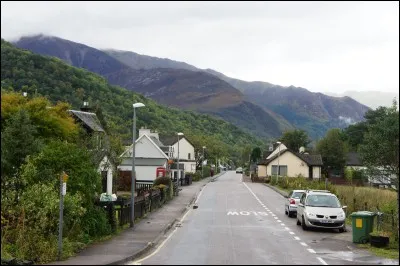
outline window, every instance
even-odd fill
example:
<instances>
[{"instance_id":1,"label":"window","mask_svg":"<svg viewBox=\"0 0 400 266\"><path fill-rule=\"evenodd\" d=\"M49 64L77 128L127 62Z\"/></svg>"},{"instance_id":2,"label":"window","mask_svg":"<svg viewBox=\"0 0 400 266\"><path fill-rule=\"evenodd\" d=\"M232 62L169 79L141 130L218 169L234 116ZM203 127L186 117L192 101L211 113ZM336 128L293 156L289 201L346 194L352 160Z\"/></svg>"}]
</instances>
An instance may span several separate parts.
<instances>
[{"instance_id":1,"label":"window","mask_svg":"<svg viewBox=\"0 0 400 266\"><path fill-rule=\"evenodd\" d=\"M292 196L290 197L297 199L298 199L302 196L303 192L294 192Z\"/></svg>"},{"instance_id":2,"label":"window","mask_svg":"<svg viewBox=\"0 0 400 266\"><path fill-rule=\"evenodd\" d=\"M303 193L302 197L301 195L300 203L304 204L306 196L306 193Z\"/></svg>"},{"instance_id":3,"label":"window","mask_svg":"<svg viewBox=\"0 0 400 266\"><path fill-rule=\"evenodd\" d=\"M188 153L188 160L192 159L191 158L191 155L192 154Z\"/></svg>"},{"instance_id":4,"label":"window","mask_svg":"<svg viewBox=\"0 0 400 266\"><path fill-rule=\"evenodd\" d=\"M287 176L287 165L280 165L279 167L279 175L282 176ZM277 171L278 167L277 165L272 165L271 174L273 175L277 175L278 173Z\"/></svg>"}]
</instances>

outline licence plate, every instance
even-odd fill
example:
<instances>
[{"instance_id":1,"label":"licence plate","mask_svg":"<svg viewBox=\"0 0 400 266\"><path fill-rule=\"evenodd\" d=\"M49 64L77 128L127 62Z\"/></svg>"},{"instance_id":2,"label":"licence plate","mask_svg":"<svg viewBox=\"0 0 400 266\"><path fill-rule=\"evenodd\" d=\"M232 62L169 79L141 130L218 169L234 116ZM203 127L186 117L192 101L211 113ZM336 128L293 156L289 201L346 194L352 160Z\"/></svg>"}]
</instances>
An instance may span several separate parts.
<instances>
[{"instance_id":1,"label":"licence plate","mask_svg":"<svg viewBox=\"0 0 400 266\"><path fill-rule=\"evenodd\" d=\"M321 220L322 223L332 223L335 221L329 220Z\"/></svg>"}]
</instances>

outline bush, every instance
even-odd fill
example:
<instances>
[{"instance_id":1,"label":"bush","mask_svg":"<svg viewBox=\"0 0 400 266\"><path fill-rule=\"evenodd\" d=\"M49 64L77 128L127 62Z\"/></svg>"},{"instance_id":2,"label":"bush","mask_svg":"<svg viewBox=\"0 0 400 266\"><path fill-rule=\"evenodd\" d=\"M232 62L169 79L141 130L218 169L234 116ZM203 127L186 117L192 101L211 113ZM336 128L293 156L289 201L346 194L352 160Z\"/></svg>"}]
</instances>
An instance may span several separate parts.
<instances>
[{"instance_id":1,"label":"bush","mask_svg":"<svg viewBox=\"0 0 400 266\"><path fill-rule=\"evenodd\" d=\"M202 179L202 175L201 171L198 171L192 175L192 181L198 181Z\"/></svg>"},{"instance_id":2,"label":"bush","mask_svg":"<svg viewBox=\"0 0 400 266\"><path fill-rule=\"evenodd\" d=\"M156 178L153 183L153 186L156 186L162 184L166 186L171 186L172 184L172 180L168 177L158 177L160 178Z\"/></svg>"}]
</instances>

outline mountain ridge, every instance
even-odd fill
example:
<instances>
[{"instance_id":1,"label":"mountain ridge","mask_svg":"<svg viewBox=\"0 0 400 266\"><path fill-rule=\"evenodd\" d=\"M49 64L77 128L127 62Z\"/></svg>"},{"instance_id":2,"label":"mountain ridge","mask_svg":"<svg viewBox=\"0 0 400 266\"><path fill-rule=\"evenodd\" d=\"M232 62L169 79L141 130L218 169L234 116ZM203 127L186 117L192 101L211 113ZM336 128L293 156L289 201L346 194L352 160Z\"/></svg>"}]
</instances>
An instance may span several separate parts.
<instances>
[{"instance_id":1,"label":"mountain ridge","mask_svg":"<svg viewBox=\"0 0 400 266\"><path fill-rule=\"evenodd\" d=\"M338 98L319 93L311 92L304 88L292 86L285 87L261 81L248 82L228 77L223 74L212 69L200 69L186 63L164 58L157 58L138 54L133 52L114 49L99 50L91 47L76 45L72 48L68 45L62 46L63 41L72 42L58 38L61 44L52 46L42 42L41 37L31 37L28 43L26 38L16 42L16 46L36 52L58 57L68 62L67 54L76 61L83 58L80 48L85 50L85 55L89 54L87 65L80 61L71 63L77 66L81 65L89 70L103 75L112 83L141 93L165 105L207 113L220 117L262 137L277 137L286 129L298 128L306 130L313 139L323 136L328 129L334 127L343 128L349 124L363 120L363 115L370 108L347 98ZM102 53L97 56L103 60L111 60L114 69L90 66L92 57L91 53ZM59 50L73 49L69 53L51 50ZM74 52L73 48L79 50Z\"/></svg>"}]
</instances>

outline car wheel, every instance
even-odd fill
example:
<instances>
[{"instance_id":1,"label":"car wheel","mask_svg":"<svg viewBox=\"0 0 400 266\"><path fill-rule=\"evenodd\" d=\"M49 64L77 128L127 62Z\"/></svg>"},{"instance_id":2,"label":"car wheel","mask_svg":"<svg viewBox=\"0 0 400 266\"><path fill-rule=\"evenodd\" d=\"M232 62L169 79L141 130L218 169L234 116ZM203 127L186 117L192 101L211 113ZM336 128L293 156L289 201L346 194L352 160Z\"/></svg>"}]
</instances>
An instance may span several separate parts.
<instances>
[{"instance_id":1,"label":"car wheel","mask_svg":"<svg viewBox=\"0 0 400 266\"><path fill-rule=\"evenodd\" d=\"M295 223L299 226L301 224L299 220L297 218L297 223Z\"/></svg>"},{"instance_id":2,"label":"car wheel","mask_svg":"<svg viewBox=\"0 0 400 266\"><path fill-rule=\"evenodd\" d=\"M339 228L339 233L347 232L345 225L343 228Z\"/></svg>"},{"instance_id":3,"label":"car wheel","mask_svg":"<svg viewBox=\"0 0 400 266\"><path fill-rule=\"evenodd\" d=\"M294 213L289 211L288 214L289 217L293 217L294 215Z\"/></svg>"},{"instance_id":4,"label":"car wheel","mask_svg":"<svg viewBox=\"0 0 400 266\"><path fill-rule=\"evenodd\" d=\"M288 211L286 207L285 208L285 215L288 215Z\"/></svg>"},{"instance_id":5,"label":"car wheel","mask_svg":"<svg viewBox=\"0 0 400 266\"><path fill-rule=\"evenodd\" d=\"M301 221L302 228L304 231L308 230L308 228L306 224L305 223L304 216L302 216L302 223Z\"/></svg>"}]
</instances>

